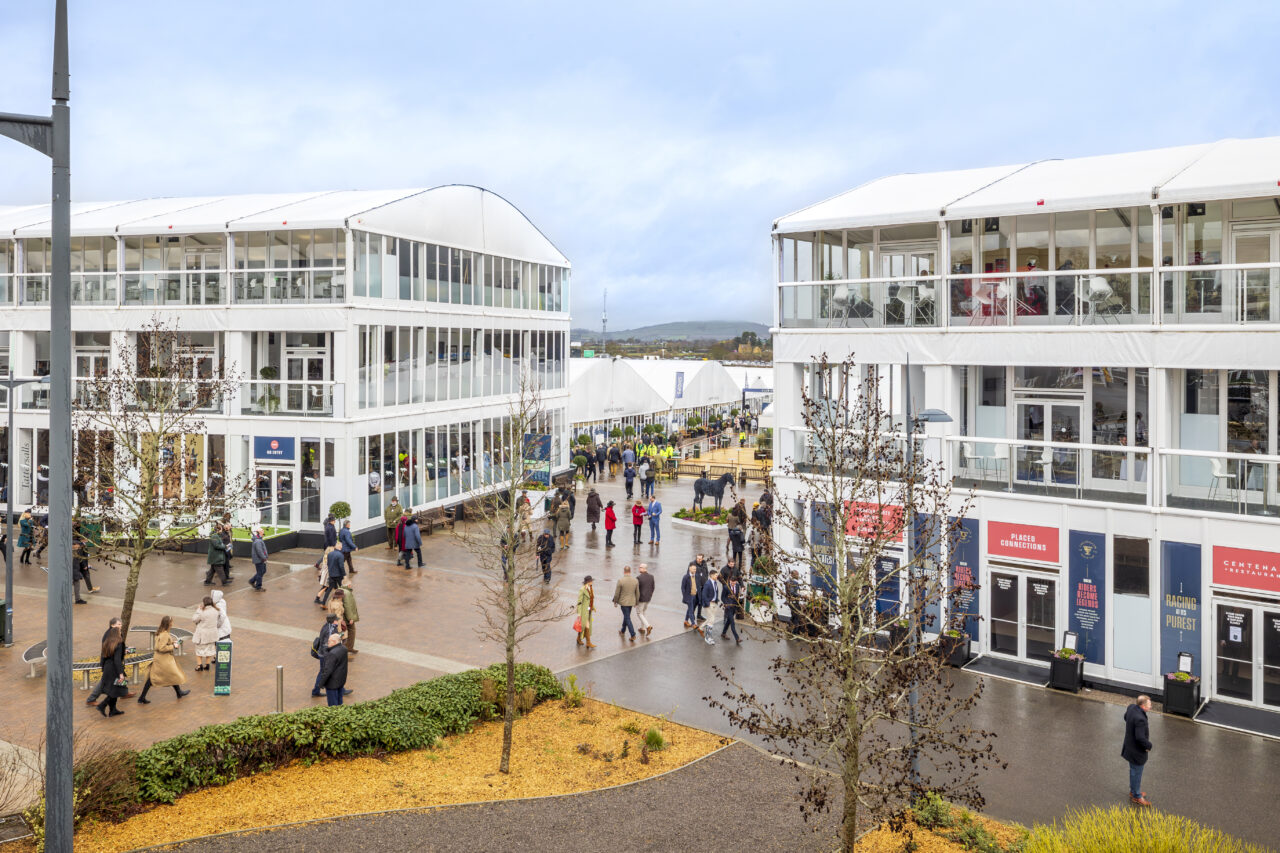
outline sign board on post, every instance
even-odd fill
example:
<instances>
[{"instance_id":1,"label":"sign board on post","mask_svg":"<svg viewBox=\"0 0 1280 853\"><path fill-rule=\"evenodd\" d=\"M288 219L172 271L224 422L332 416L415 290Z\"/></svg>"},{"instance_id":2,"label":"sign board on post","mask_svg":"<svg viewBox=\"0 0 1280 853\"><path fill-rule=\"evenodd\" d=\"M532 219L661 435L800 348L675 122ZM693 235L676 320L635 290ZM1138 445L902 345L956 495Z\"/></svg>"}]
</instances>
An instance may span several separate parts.
<instances>
[{"instance_id":1,"label":"sign board on post","mask_svg":"<svg viewBox=\"0 0 1280 853\"><path fill-rule=\"evenodd\" d=\"M229 639L217 641L215 645L214 682L214 695L229 695L231 682L232 643Z\"/></svg>"},{"instance_id":2,"label":"sign board on post","mask_svg":"<svg viewBox=\"0 0 1280 853\"><path fill-rule=\"evenodd\" d=\"M1060 562L1059 533L1058 528L1000 522L988 521L988 555L1051 563Z\"/></svg>"},{"instance_id":3,"label":"sign board on post","mask_svg":"<svg viewBox=\"0 0 1280 853\"><path fill-rule=\"evenodd\" d=\"M1212 550L1213 570L1213 583L1269 592L1280 592L1280 554L1239 548L1214 546Z\"/></svg>"},{"instance_id":4,"label":"sign board on post","mask_svg":"<svg viewBox=\"0 0 1280 853\"><path fill-rule=\"evenodd\" d=\"M674 399L682 399L683 395L685 374L684 371L677 371L675 378L675 390Z\"/></svg>"},{"instance_id":5,"label":"sign board on post","mask_svg":"<svg viewBox=\"0 0 1280 853\"><path fill-rule=\"evenodd\" d=\"M1161 542L1161 627L1160 636L1161 658L1161 673L1176 672L1178 652L1189 651L1196 655L1194 660L1199 661L1201 617L1201 550L1199 545L1173 542Z\"/></svg>"},{"instance_id":6,"label":"sign board on post","mask_svg":"<svg viewBox=\"0 0 1280 853\"><path fill-rule=\"evenodd\" d=\"M980 552L979 537L979 520L972 518L964 518L954 533L950 548L950 585L953 590L950 605L950 616L964 618L962 631L972 640L978 639L979 593L977 572Z\"/></svg>"},{"instance_id":7,"label":"sign board on post","mask_svg":"<svg viewBox=\"0 0 1280 853\"><path fill-rule=\"evenodd\" d=\"M1105 582L1106 562L1104 534L1071 530L1069 534L1069 587L1068 628L1079 636L1078 652L1082 654L1087 662L1101 664L1105 663Z\"/></svg>"},{"instance_id":8,"label":"sign board on post","mask_svg":"<svg viewBox=\"0 0 1280 853\"><path fill-rule=\"evenodd\" d=\"M295 457L295 438L289 437L254 436L254 458L260 460L287 461L293 461Z\"/></svg>"}]
</instances>

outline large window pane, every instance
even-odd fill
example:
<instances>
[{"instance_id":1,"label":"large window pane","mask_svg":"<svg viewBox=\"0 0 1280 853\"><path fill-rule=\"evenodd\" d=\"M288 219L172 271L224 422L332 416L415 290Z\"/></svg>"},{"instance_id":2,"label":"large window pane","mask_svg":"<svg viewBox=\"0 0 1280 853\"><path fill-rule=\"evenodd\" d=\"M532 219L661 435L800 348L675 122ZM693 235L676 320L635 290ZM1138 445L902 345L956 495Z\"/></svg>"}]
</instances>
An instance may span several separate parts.
<instances>
[{"instance_id":1,"label":"large window pane","mask_svg":"<svg viewBox=\"0 0 1280 853\"><path fill-rule=\"evenodd\" d=\"M1232 371L1228 374L1227 451L1243 453L1267 453L1268 423L1268 374L1264 371ZM1258 477L1263 471L1258 467Z\"/></svg>"},{"instance_id":2,"label":"large window pane","mask_svg":"<svg viewBox=\"0 0 1280 853\"><path fill-rule=\"evenodd\" d=\"M1055 261L1057 270L1083 270L1091 267L1089 241L1090 216L1088 212L1070 212L1055 214Z\"/></svg>"}]
</instances>

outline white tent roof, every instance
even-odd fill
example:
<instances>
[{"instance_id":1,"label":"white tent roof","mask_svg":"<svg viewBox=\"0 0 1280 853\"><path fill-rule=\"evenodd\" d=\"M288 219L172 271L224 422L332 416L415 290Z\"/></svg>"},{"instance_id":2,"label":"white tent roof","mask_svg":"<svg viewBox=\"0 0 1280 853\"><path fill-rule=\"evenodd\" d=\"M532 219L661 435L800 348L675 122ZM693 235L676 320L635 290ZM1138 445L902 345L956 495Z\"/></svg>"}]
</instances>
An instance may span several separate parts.
<instances>
[{"instance_id":1,"label":"white tent roof","mask_svg":"<svg viewBox=\"0 0 1280 853\"><path fill-rule=\"evenodd\" d=\"M575 358L570 360L570 423L580 423L626 417L665 413L671 410L730 404L741 399L741 388L721 363L711 361L603 358ZM683 373L681 397L675 398L678 373Z\"/></svg>"},{"instance_id":2,"label":"white tent roof","mask_svg":"<svg viewBox=\"0 0 1280 853\"><path fill-rule=\"evenodd\" d=\"M760 413L757 419L757 426L761 429L774 428L775 424L775 406L772 402L766 404Z\"/></svg>"},{"instance_id":3,"label":"white tent roof","mask_svg":"<svg viewBox=\"0 0 1280 853\"><path fill-rule=\"evenodd\" d=\"M1018 170L1022 166L1002 166L959 171L893 175L874 180L849 191L782 217L775 222L774 230L781 233L806 232L831 228L847 228L934 221L938 220L940 210L956 199Z\"/></svg>"},{"instance_id":4,"label":"white tent roof","mask_svg":"<svg viewBox=\"0 0 1280 853\"><path fill-rule=\"evenodd\" d=\"M1219 142L1082 158L1045 160L1031 164L945 172L899 175L881 178L776 220L774 230L780 233L802 233L817 230L935 221L1145 204L1280 195L1280 137L1252 139L1227 139Z\"/></svg>"},{"instance_id":5,"label":"white tent roof","mask_svg":"<svg viewBox=\"0 0 1280 853\"><path fill-rule=\"evenodd\" d=\"M427 189L342 191L148 199L119 202L72 202L71 228L73 236L124 234L128 235L351 227L423 241L432 241L539 263L568 267L569 261L517 208L495 193L475 186L450 185ZM50 233L49 205L0 208L0 237L47 237Z\"/></svg>"}]
</instances>

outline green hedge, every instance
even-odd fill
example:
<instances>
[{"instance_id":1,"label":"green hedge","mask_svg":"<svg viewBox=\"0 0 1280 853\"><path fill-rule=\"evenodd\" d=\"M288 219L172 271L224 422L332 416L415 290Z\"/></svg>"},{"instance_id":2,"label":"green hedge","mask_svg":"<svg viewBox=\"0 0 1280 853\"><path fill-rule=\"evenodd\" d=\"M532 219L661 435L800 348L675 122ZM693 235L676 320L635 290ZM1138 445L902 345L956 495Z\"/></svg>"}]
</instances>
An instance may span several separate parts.
<instances>
[{"instance_id":1,"label":"green hedge","mask_svg":"<svg viewBox=\"0 0 1280 853\"><path fill-rule=\"evenodd\" d=\"M395 691L377 700L337 707L317 707L289 713L243 717L231 723L212 725L157 743L137 754L137 777L141 800L170 803L183 793L197 788L225 784L237 778L273 769L297 760L308 761L432 747L442 736L468 731L477 720L494 714L497 710L481 699L481 680L492 679L502 693L505 687L505 665L498 664L485 669L447 675ZM516 673L517 689L533 688L539 701L562 697L562 687L549 669L531 664L519 664Z\"/></svg>"}]
</instances>

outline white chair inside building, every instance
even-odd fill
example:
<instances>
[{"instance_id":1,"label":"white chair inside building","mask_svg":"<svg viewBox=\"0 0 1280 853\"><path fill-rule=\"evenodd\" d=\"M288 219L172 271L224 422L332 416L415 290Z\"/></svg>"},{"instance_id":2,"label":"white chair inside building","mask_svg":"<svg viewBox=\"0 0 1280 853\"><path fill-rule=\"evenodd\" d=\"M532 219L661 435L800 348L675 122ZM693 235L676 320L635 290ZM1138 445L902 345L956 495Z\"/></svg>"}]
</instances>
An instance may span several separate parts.
<instances>
[{"instance_id":1,"label":"white chair inside building","mask_svg":"<svg viewBox=\"0 0 1280 853\"><path fill-rule=\"evenodd\" d=\"M1054 452L1052 447L1045 446L1039 459L1033 464L1041 469L1042 479L1046 493L1052 483L1054 460Z\"/></svg>"},{"instance_id":2,"label":"white chair inside building","mask_svg":"<svg viewBox=\"0 0 1280 853\"><path fill-rule=\"evenodd\" d=\"M1097 315L1097 309L1111 299L1114 293L1113 289L1103 276L1081 276L1076 278L1076 297L1081 316L1089 316L1091 323Z\"/></svg>"},{"instance_id":3,"label":"white chair inside building","mask_svg":"<svg viewBox=\"0 0 1280 853\"><path fill-rule=\"evenodd\" d=\"M1230 469L1227 462L1219 458L1212 458L1209 460L1211 469L1211 482L1208 499L1213 501L1220 488L1225 487L1229 500L1237 501L1235 475Z\"/></svg>"}]
</instances>

